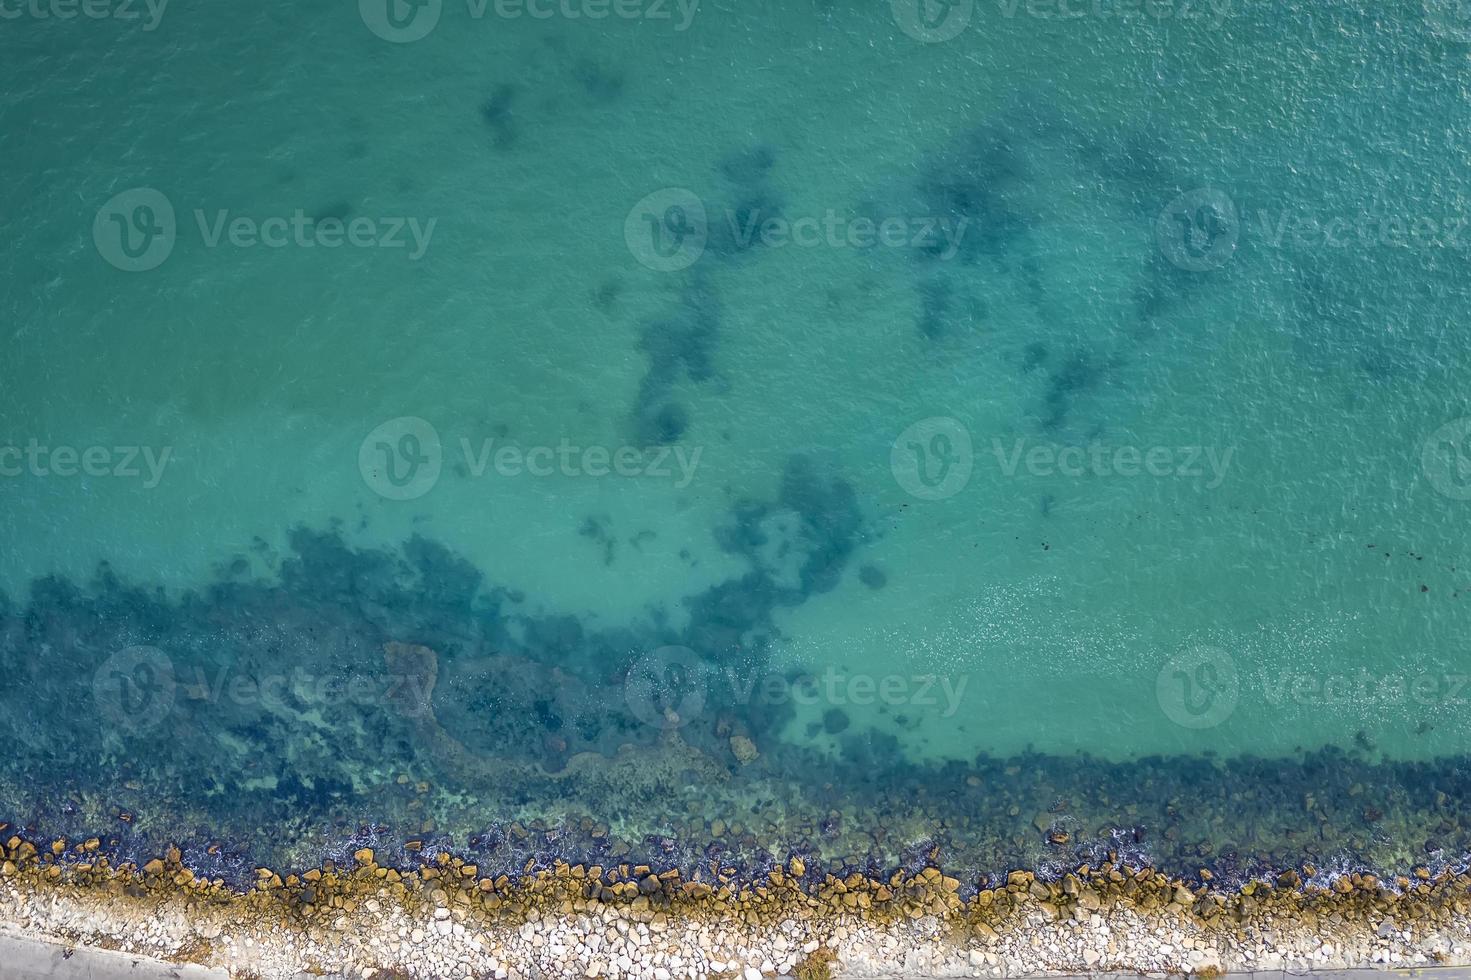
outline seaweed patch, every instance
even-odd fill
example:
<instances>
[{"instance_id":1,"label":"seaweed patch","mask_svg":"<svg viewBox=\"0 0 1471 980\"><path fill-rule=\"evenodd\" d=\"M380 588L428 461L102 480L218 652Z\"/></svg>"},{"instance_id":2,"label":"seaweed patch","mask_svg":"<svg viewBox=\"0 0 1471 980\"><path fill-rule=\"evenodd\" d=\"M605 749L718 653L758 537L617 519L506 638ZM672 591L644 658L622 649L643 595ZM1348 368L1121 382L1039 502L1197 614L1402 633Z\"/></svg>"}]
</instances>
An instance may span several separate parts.
<instances>
[{"instance_id":1,"label":"seaweed patch","mask_svg":"<svg viewBox=\"0 0 1471 980\"><path fill-rule=\"evenodd\" d=\"M480 111L481 119L492 132L495 148L502 150L510 150L515 144L519 134L514 113L514 106L518 100L519 90L514 84L504 83L497 86L489 97L481 104Z\"/></svg>"}]
</instances>

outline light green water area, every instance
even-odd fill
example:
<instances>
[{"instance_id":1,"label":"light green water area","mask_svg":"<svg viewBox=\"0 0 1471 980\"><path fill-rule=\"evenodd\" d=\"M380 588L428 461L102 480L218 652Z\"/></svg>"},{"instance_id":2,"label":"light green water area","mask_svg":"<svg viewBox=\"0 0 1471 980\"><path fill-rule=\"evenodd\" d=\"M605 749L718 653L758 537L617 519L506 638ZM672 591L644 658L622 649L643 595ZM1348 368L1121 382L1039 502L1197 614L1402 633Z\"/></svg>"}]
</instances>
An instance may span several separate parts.
<instances>
[{"instance_id":1,"label":"light green water area","mask_svg":"<svg viewBox=\"0 0 1471 980\"><path fill-rule=\"evenodd\" d=\"M1016 755L1284 757L1329 746L1405 761L1462 754L1471 730L1471 406L1468 26L1453 4L1201 0L1160 4L964 2L626 3L170 3L160 11L116 1L100 19L18 4L1 24L5 247L0 252L0 583L16 623L8 650L31 679L73 674L85 688L122 647L161 648L181 684L190 657L140 621L96 639L119 607L56 610L31 589L48 575L86 590L104 560L138 603L207 602L210 582L281 583L294 528L335 534L355 552L433 540L483 575L478 595L513 595L503 632L544 665L561 656L527 622L569 622L606 644L609 698L659 730L681 702L623 679L628 663L700 668L706 707L719 683L777 677L735 701L778 701L781 716L751 734L768 757L787 744L837 759L852 736L889 736L913 764ZM410 628L382 636L460 655Z\"/></svg>"}]
</instances>

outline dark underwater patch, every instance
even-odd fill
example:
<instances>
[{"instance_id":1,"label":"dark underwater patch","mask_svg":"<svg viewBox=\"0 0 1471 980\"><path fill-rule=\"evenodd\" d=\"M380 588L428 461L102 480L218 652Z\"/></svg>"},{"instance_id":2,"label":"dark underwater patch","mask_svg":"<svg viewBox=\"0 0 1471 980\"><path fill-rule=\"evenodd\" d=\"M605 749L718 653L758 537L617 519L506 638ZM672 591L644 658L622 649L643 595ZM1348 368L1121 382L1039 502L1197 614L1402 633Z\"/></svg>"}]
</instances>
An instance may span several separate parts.
<instances>
[{"instance_id":1,"label":"dark underwater patch","mask_svg":"<svg viewBox=\"0 0 1471 980\"><path fill-rule=\"evenodd\" d=\"M611 519L606 515L589 515L577 529L580 536L591 541L601 549L603 566L611 566L616 556L617 541L612 532Z\"/></svg>"},{"instance_id":2,"label":"dark underwater patch","mask_svg":"<svg viewBox=\"0 0 1471 980\"><path fill-rule=\"evenodd\" d=\"M718 170L721 176L736 185L748 188L758 186L769 177L776 162L776 150L771 144L760 143L732 151L724 156L718 164Z\"/></svg>"},{"instance_id":3,"label":"dark underwater patch","mask_svg":"<svg viewBox=\"0 0 1471 980\"><path fill-rule=\"evenodd\" d=\"M828 734L838 734L846 730L850 724L850 720L846 712L839 708L831 708L824 713L822 725L822 729Z\"/></svg>"},{"instance_id":4,"label":"dark underwater patch","mask_svg":"<svg viewBox=\"0 0 1471 980\"><path fill-rule=\"evenodd\" d=\"M408 866L441 849L477 851L482 869L514 871L561 860L662 862L694 873L717 839L741 875L760 876L765 849L806 854L814 870L879 872L925 860L993 882L1011 868L1099 862L1107 853L1192 879L1202 867L1227 884L1307 862L1388 873L1432 854L1435 865L1456 860L1471 845L1471 769L1462 758L1410 763L1374 762L1361 753L1327 748L1289 758L1148 757L1126 762L1029 753L921 766L909 760L890 733L850 734L840 707L826 711L821 729L843 736L841 759L815 755L761 735L762 769L729 769L730 800L713 783L699 810L688 809L675 787L704 783L698 774L649 768L646 785L621 785L622 831L610 834L594 778L562 771L576 745L597 745L610 755L620 742L633 741L652 761L661 758L624 714L604 710L610 691L544 661L495 652L441 658L440 723L485 758L536 758L547 779L504 773L474 807L455 802L468 787L449 781L387 729L376 730L370 745L341 741L314 763L306 739L281 754L273 726L240 719L231 729L270 761L250 777L269 776L272 789L249 789L236 780L237 757L212 741L218 707L186 713L197 723L168 743L187 757L177 766L154 739L146 753L115 758L98 744L38 752L28 739L13 740L0 768L8 817L32 832L103 837L103 853L120 857L161 852L166 843L182 843L186 861L247 887L255 864L298 867L366 839ZM39 677L22 675L15 648L26 628L57 638L90 622L106 591L136 614L153 600L114 584L83 593L54 581L38 584L29 621L7 615L0 651L10 684L4 698L54 699ZM719 753L722 733L749 724L731 713L733 706L714 707L679 732ZM535 644L567 654L592 641L573 616L538 621ZM342 765L344 751L391 772L419 774L357 788ZM321 607L298 627L311 642L287 643L277 655L311 657L322 637ZM783 806L752 815L734 801L773 793ZM514 822L495 814L509 806L547 814ZM1070 832L1065 847L1047 842L1042 829L1062 826ZM931 828L921 843L889 832L895 827ZM738 840L711 827L739 819L745 825ZM279 593L273 603L279 616L293 604Z\"/></svg>"},{"instance_id":5,"label":"dark underwater patch","mask_svg":"<svg viewBox=\"0 0 1471 980\"><path fill-rule=\"evenodd\" d=\"M920 282L921 309L918 322L920 333L928 340L938 339L949 332L948 321L953 300L953 287L951 281L938 275L934 275Z\"/></svg>"},{"instance_id":6,"label":"dark underwater patch","mask_svg":"<svg viewBox=\"0 0 1471 980\"><path fill-rule=\"evenodd\" d=\"M307 826L338 827L372 813L375 822L405 827L414 797L384 775L412 771L454 793L492 791L476 772L500 762L556 774L579 752L613 756L621 746L653 746L662 734L624 703L628 667L654 650L678 643L712 666L728 663L761 677L776 607L796 605L834 583L859 540L856 498L843 481L796 458L789 463L778 501L733 509L736 519L772 510L794 513L801 573L793 587L778 587L754 559L751 572L688 598L686 626L675 632L659 609L644 624L608 629L580 616L529 613L525 596L485 580L479 569L440 543L418 535L398 549L350 547L336 529L293 528L283 555L258 542L258 559L275 577L253 578L248 564L224 563L217 581L176 598L120 580L105 563L85 587L58 576L35 580L25 607L0 601L0 666L11 683L0 696L25 697L28 710L85 722L61 725L41 743L10 724L0 728L19 747L0 763L0 786L48 787L60 799L95 799L137 817L128 828L142 834L172 834L180 813L251 850L264 826L321 841ZM681 732L688 745L728 758L727 725L768 741L791 712L790 704L742 698L732 685L710 684L699 723ZM148 690L133 690L137 666L109 667L120 652L144 645L169 665L163 677L150 667ZM424 645L435 653L438 671L406 673L385 649L405 642ZM607 549L615 542L607 519L589 518L582 532ZM104 820L101 809L80 805L67 818L95 825ZM431 704L441 735L426 741L422 705ZM100 677L112 703L99 717L94 679Z\"/></svg>"},{"instance_id":7,"label":"dark underwater patch","mask_svg":"<svg viewBox=\"0 0 1471 980\"><path fill-rule=\"evenodd\" d=\"M714 353L719 337L721 305L711 277L697 266L682 288L672 310L643 324L638 347L649 359L649 368L640 384L632 412L636 437L645 444L667 444L681 440L691 423L691 408L677 399L673 387L685 380L698 384L710 381L714 374ZM763 143L729 153L716 167L724 183L707 201L708 234L703 261L730 260L761 245L763 224L781 215L781 199L768 180L775 161L775 151Z\"/></svg>"},{"instance_id":8,"label":"dark underwater patch","mask_svg":"<svg viewBox=\"0 0 1471 980\"><path fill-rule=\"evenodd\" d=\"M1046 345L1040 342L1031 342L1024 348L1020 369L1023 374L1029 374L1048 361L1049 351Z\"/></svg>"},{"instance_id":9,"label":"dark underwater patch","mask_svg":"<svg viewBox=\"0 0 1471 980\"><path fill-rule=\"evenodd\" d=\"M1417 379L1435 368L1440 337L1458 328L1436 310L1446 308L1447 295L1468 294L1464 275L1446 275L1446 267L1456 264L1430 248L1421 249L1430 257L1417 256L1413 248L1378 247L1382 263L1397 266L1402 274L1395 278L1399 294L1387 298L1382 288L1382 278L1366 276L1361 266L1363 249L1294 249L1277 259L1290 290L1287 329L1304 366L1322 372L1342 366L1374 384ZM1454 249L1449 255L1460 258L1465 252Z\"/></svg>"},{"instance_id":10,"label":"dark underwater patch","mask_svg":"<svg viewBox=\"0 0 1471 980\"><path fill-rule=\"evenodd\" d=\"M622 74L612 71L589 59L579 59L573 66L572 75L584 93L593 101L602 105L608 105L620 99L624 92L625 81Z\"/></svg>"},{"instance_id":11,"label":"dark underwater patch","mask_svg":"<svg viewBox=\"0 0 1471 980\"><path fill-rule=\"evenodd\" d=\"M480 106L480 116L483 123L492 131L495 148L502 150L510 150L515 144L519 135L514 114L514 105L518 101L519 89L514 84L504 83L497 86L488 98Z\"/></svg>"},{"instance_id":12,"label":"dark underwater patch","mask_svg":"<svg viewBox=\"0 0 1471 980\"><path fill-rule=\"evenodd\" d=\"M927 162L917 186L923 216L947 221L953 226L964 220L967 233L961 237L958 256L964 263L973 263L978 257L1002 258L1015 246L1026 232L1030 222L1015 199L1014 191L1027 179L1027 168L1018 147L1018 137L999 125L979 127L962 137L957 146ZM919 250L921 257L937 260L945 244L937 239Z\"/></svg>"},{"instance_id":13,"label":"dark underwater patch","mask_svg":"<svg viewBox=\"0 0 1471 980\"><path fill-rule=\"evenodd\" d=\"M671 311L646 323L642 329L639 346L650 362L633 406L635 437L643 445L668 445L679 441L690 423L689 412L675 401L675 385L683 381L698 383L709 381L714 373L713 359L719 333L721 306L713 286L706 277L697 277L685 285Z\"/></svg>"},{"instance_id":14,"label":"dark underwater patch","mask_svg":"<svg viewBox=\"0 0 1471 980\"><path fill-rule=\"evenodd\" d=\"M313 213L312 221L318 223L326 221L335 221L342 222L347 220L352 214L355 208L349 201L337 201Z\"/></svg>"},{"instance_id":15,"label":"dark underwater patch","mask_svg":"<svg viewBox=\"0 0 1471 980\"><path fill-rule=\"evenodd\" d=\"M624 286L619 279L609 279L598 286L593 293L593 304L596 309L605 314L613 313L623 292Z\"/></svg>"},{"instance_id":16,"label":"dark underwater patch","mask_svg":"<svg viewBox=\"0 0 1471 980\"><path fill-rule=\"evenodd\" d=\"M782 218L783 198L770 179L776 162L776 150L768 144L757 144L730 152L718 162L716 169L722 179L709 219L709 239L707 248L714 256L732 258L757 249L765 244L765 230L769 223Z\"/></svg>"},{"instance_id":17,"label":"dark underwater patch","mask_svg":"<svg viewBox=\"0 0 1471 980\"><path fill-rule=\"evenodd\" d=\"M764 246L768 239L767 229L783 217L781 196L769 186L757 186L742 190L721 204L711 216L707 249L714 255L730 258L754 251Z\"/></svg>"},{"instance_id":18,"label":"dark underwater patch","mask_svg":"<svg viewBox=\"0 0 1471 980\"><path fill-rule=\"evenodd\" d=\"M1102 366L1096 358L1083 351L1076 351L1059 368L1048 376L1043 400L1044 404L1041 423L1045 430L1055 430L1065 423L1075 399L1099 385L1102 377Z\"/></svg>"},{"instance_id":19,"label":"dark underwater patch","mask_svg":"<svg viewBox=\"0 0 1471 980\"><path fill-rule=\"evenodd\" d=\"M1109 383L1117 367L1128 362L1137 348L1159 336L1158 322L1195 296L1231 278L1231 267L1206 274L1184 271L1167 260L1155 239L1154 226L1162 208L1175 196L1210 181L1190 175L1169 135L1132 120L1104 126L1072 119L1060 98L1014 98L997 112L962 129L953 138L922 153L915 161L916 177L899 179L900 188L874 194L887 205L869 205L864 213L919 215L964 228L952 256L949 242L936 235L923 247L909 250L918 306L916 325L922 338L940 345L987 320L985 301L1000 288L1025 301L1043 322L1066 332L1073 327L1058 320L1061 305L1051 291L1079 289L1078 283L1054 283L1046 246L1062 230L1047 226L1048 212L1040 207L1060 173L1071 174L1080 186L1097 187L1102 206L1115 210L1117 220L1138 226L1146 252L1138 257L1138 282L1117 298L1117 315L1098 310L1099 330L1088 335L1096 353L1056 363L1048 352L1051 342L1007 333L1008 324L988 325L988 347L1011 353L1023 374L1046 373L1036 421L1044 431L1065 426L1080 397ZM1375 359L1375 366L1389 365L1393 357ZM949 343L943 350L951 357L957 350ZM1079 324L1073 344L1083 337Z\"/></svg>"},{"instance_id":20,"label":"dark underwater patch","mask_svg":"<svg viewBox=\"0 0 1471 980\"><path fill-rule=\"evenodd\" d=\"M836 587L848 562L869 533L853 487L838 475L828 472L808 455L792 455L784 468L779 496L775 503L741 501L731 508L732 523L717 530L717 539L727 552L743 555L750 561L772 604L794 604Z\"/></svg>"}]
</instances>

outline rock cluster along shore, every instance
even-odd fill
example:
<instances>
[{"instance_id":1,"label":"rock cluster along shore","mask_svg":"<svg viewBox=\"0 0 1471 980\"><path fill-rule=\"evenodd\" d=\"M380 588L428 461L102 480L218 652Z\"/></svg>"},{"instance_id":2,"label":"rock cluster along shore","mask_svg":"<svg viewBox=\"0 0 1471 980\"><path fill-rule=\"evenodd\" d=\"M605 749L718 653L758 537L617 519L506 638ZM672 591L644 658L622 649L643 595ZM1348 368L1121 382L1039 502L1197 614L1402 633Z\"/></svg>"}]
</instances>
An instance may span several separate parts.
<instances>
[{"instance_id":1,"label":"rock cluster along shore","mask_svg":"<svg viewBox=\"0 0 1471 980\"><path fill-rule=\"evenodd\" d=\"M409 871L380 866L371 849L358 850L350 867L328 863L299 875L259 869L255 889L242 892L194 875L176 849L141 866L114 867L96 854L98 841L34 843L12 835L0 845L0 927L21 935L227 968L234 977L273 980L314 973L385 980L574 977L724 978L866 976L899 971L920 975L1001 977L1106 970L1145 973L1465 964L1471 957L1471 875L1418 871L1389 882L1365 875L1340 876L1328 887L1307 884L1298 870L1227 892L1111 862L1043 882L1027 871L1012 872L1003 885L963 898L962 883L933 866L880 879L817 873L796 856L758 882L735 883L734 870L713 866L697 880L643 866L552 865L494 877L446 852Z\"/></svg>"},{"instance_id":2,"label":"rock cluster along shore","mask_svg":"<svg viewBox=\"0 0 1471 980\"><path fill-rule=\"evenodd\" d=\"M800 599L753 572L686 599L683 631L654 619L611 628L599 619L532 612L557 605L494 583L449 547L417 536L395 548L356 548L340 532L295 528L284 550L265 546L221 564L218 580L182 596L101 568L91 580L37 579L24 600L0 599L0 728L12 729L0 762L0 819L80 839L98 833L111 858L141 860L179 842L210 875L252 866L307 867L352 837L387 850L390 841L426 838L507 868L550 854L593 863L642 862L690 870L718 846L737 864L773 848L864 871L912 866L932 845L941 847L945 865L966 880L992 869L1096 865L1110 847L1177 877L1205 868L1233 884L1303 860L1384 871L1471 854L1471 757L1442 738L1453 754L1431 759L1429 740L1390 760L1364 732L1348 746L1327 745L1281 757L1160 755L1126 759L1034 752L944 760L915 747L950 742L944 710L883 704L853 715L836 702L802 726L793 692L825 691L833 664L770 658L774 614ZM805 463L784 474L781 501L736 507L719 538L753 563L785 548L768 536L778 511L833 561L853 550L853 495ZM215 862L198 853L217 840L229 842ZM832 577L820 561L810 587L826 588ZM1428 739L1436 719L1425 718L1413 736Z\"/></svg>"}]
</instances>

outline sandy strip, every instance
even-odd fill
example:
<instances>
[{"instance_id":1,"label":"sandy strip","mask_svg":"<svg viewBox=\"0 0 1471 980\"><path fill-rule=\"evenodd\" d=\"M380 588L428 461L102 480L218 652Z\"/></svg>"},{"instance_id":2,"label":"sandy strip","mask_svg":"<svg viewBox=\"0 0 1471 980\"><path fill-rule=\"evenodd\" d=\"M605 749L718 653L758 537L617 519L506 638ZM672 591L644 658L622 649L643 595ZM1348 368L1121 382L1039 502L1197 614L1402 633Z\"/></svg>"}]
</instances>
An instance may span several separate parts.
<instances>
[{"instance_id":1,"label":"sandy strip","mask_svg":"<svg viewBox=\"0 0 1471 980\"><path fill-rule=\"evenodd\" d=\"M8 980L228 980L228 971L222 968L209 968L192 964L179 965L137 955L91 947L61 945L11 934L0 934L0 976Z\"/></svg>"}]
</instances>

